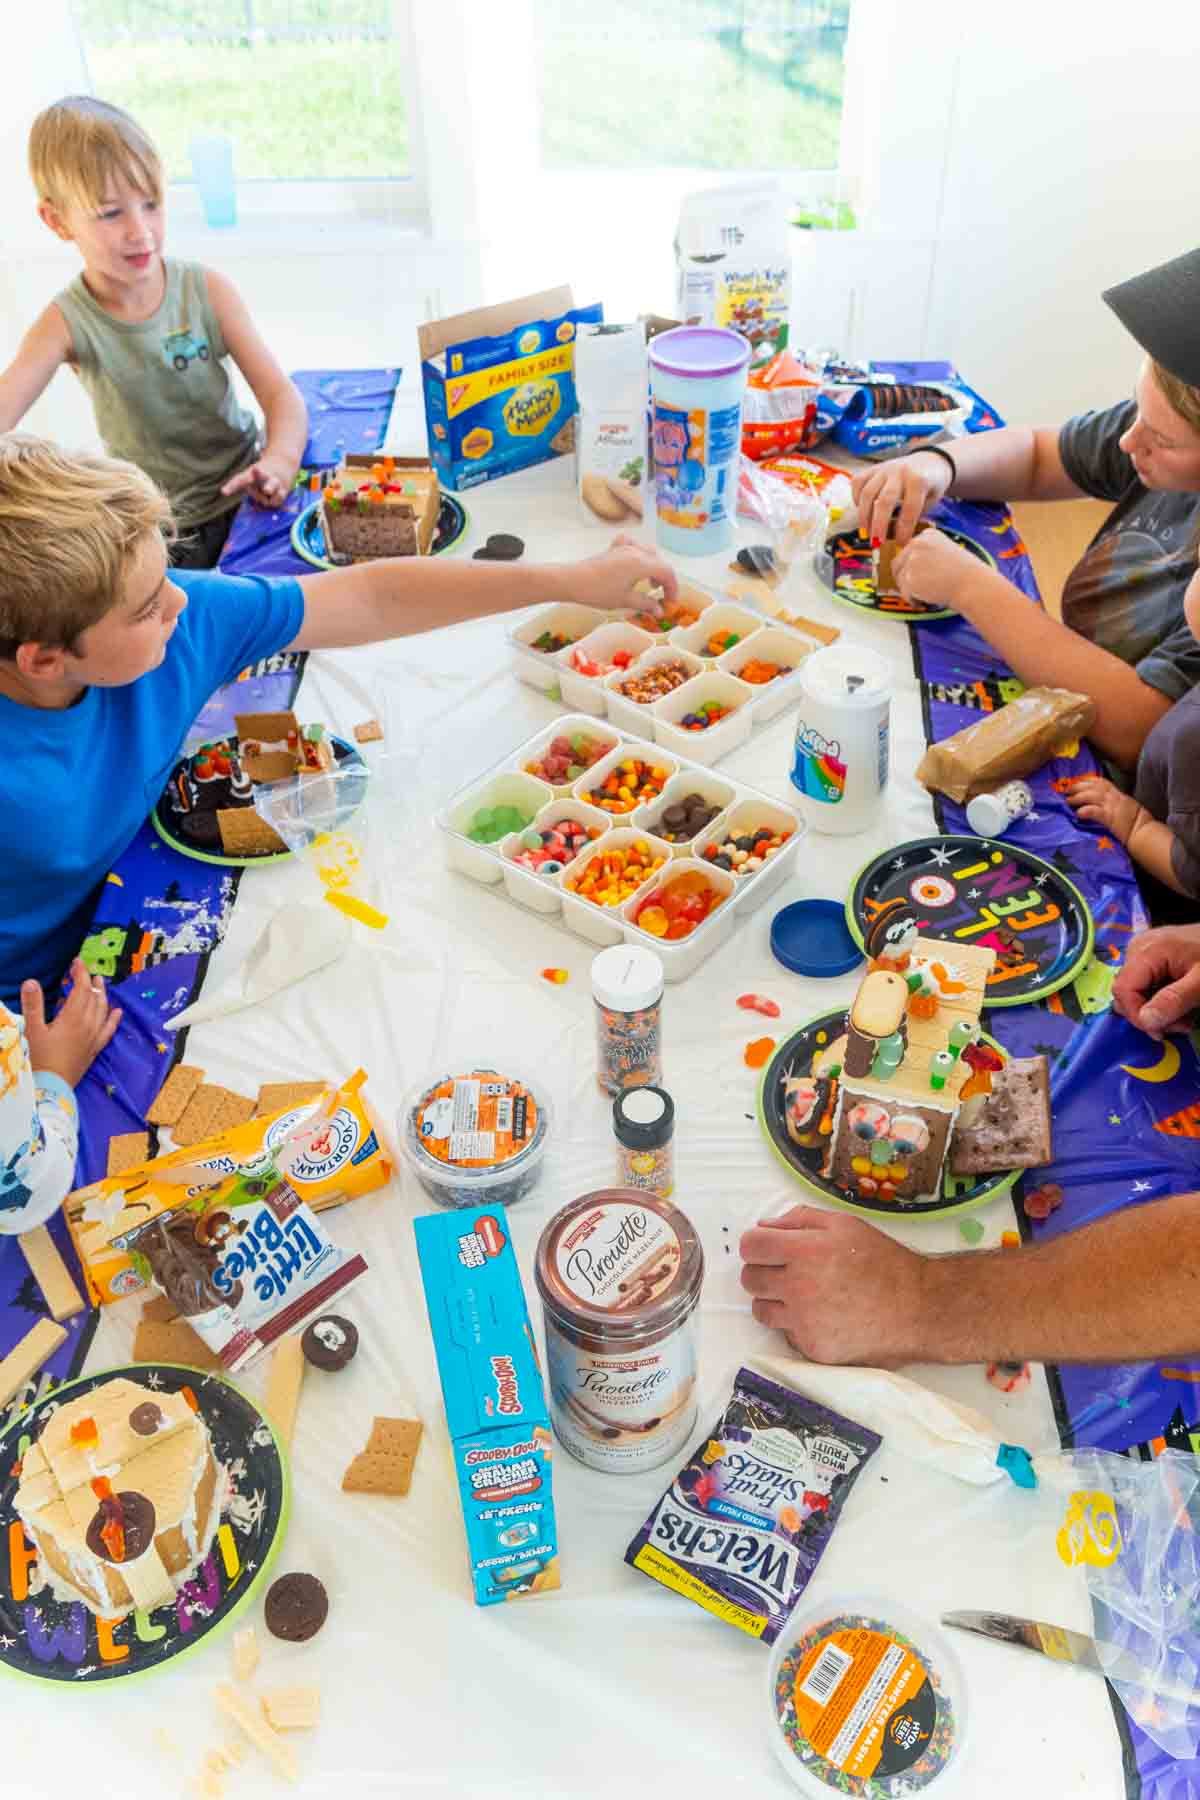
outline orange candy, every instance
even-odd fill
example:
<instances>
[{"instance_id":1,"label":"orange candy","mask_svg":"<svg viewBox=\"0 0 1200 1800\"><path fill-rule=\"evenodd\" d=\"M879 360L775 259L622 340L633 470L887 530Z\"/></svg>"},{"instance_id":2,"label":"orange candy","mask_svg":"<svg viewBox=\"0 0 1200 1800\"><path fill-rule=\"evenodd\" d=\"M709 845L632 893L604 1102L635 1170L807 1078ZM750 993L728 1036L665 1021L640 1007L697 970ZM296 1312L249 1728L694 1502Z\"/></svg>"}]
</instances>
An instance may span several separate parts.
<instances>
[{"instance_id":1,"label":"orange candy","mask_svg":"<svg viewBox=\"0 0 1200 1800\"><path fill-rule=\"evenodd\" d=\"M747 1044L744 1053L744 1061L747 1066L753 1069L763 1068L775 1049L775 1039L766 1037L754 1040Z\"/></svg>"},{"instance_id":2,"label":"orange candy","mask_svg":"<svg viewBox=\"0 0 1200 1800\"><path fill-rule=\"evenodd\" d=\"M721 904L724 898L699 871L686 871L659 888L647 898L638 911L635 922L650 934L668 941L678 941L686 937Z\"/></svg>"},{"instance_id":3,"label":"orange candy","mask_svg":"<svg viewBox=\"0 0 1200 1800\"><path fill-rule=\"evenodd\" d=\"M589 860L584 868L565 882L568 890L598 905L612 907L620 905L630 898L645 881L662 866L665 858L654 855L650 845L643 840L637 840L626 847L599 851Z\"/></svg>"},{"instance_id":4,"label":"orange candy","mask_svg":"<svg viewBox=\"0 0 1200 1800\"><path fill-rule=\"evenodd\" d=\"M792 672L783 665L752 658L737 671L738 678L753 685L764 685L780 676Z\"/></svg>"},{"instance_id":5,"label":"orange candy","mask_svg":"<svg viewBox=\"0 0 1200 1800\"><path fill-rule=\"evenodd\" d=\"M601 786L587 793L584 798L606 811L616 814L623 814L658 797L668 778L669 771L661 766L649 764L636 756L625 759L607 775Z\"/></svg>"}]
</instances>

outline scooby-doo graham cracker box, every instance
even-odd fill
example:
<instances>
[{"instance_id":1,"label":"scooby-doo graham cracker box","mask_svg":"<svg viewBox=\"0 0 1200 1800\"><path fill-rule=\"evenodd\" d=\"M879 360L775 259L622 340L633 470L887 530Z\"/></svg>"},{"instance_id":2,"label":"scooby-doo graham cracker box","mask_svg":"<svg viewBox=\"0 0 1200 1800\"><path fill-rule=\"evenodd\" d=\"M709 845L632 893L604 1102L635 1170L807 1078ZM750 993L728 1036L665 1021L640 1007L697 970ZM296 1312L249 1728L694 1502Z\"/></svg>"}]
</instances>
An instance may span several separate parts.
<instances>
[{"instance_id":1,"label":"scooby-doo graham cracker box","mask_svg":"<svg viewBox=\"0 0 1200 1800\"><path fill-rule=\"evenodd\" d=\"M577 325L603 321L601 304L575 308L570 286L561 287L419 326L418 333L430 457L443 487L461 490L572 452L577 405L573 369Z\"/></svg>"}]
</instances>

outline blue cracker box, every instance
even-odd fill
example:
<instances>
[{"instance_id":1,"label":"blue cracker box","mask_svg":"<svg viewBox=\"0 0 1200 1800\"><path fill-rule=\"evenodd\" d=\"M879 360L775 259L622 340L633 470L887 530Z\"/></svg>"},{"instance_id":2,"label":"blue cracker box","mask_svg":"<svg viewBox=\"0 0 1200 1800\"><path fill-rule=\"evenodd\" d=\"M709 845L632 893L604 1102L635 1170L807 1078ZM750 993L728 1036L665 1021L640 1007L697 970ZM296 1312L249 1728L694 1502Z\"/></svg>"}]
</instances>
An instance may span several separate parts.
<instances>
[{"instance_id":1,"label":"blue cracker box","mask_svg":"<svg viewBox=\"0 0 1200 1800\"><path fill-rule=\"evenodd\" d=\"M465 1527L476 1604L487 1605L560 1586L552 1478L552 1436L525 1296L502 1205L421 1216L414 1220L417 1249L442 1389Z\"/></svg>"},{"instance_id":2,"label":"blue cracker box","mask_svg":"<svg viewBox=\"0 0 1200 1800\"><path fill-rule=\"evenodd\" d=\"M575 330L580 322L602 322L603 309L600 303L575 309L570 287L560 287L420 326L418 333L430 458L443 487L461 490L572 452L577 405L573 371Z\"/></svg>"}]
</instances>

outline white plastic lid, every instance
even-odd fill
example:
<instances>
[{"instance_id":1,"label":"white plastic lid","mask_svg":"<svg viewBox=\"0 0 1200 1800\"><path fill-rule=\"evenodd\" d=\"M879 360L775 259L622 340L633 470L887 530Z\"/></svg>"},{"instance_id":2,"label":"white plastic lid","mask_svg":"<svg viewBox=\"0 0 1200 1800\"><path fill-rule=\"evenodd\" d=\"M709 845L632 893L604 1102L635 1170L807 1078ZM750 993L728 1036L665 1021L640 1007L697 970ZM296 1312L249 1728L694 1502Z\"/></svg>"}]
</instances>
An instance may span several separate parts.
<instances>
[{"instance_id":1,"label":"white plastic lid","mask_svg":"<svg viewBox=\"0 0 1200 1800\"><path fill-rule=\"evenodd\" d=\"M803 687L812 697L831 703L852 706L872 705L891 692L891 674L883 658L873 651L852 643L827 646L811 653L801 665Z\"/></svg>"},{"instance_id":2,"label":"white plastic lid","mask_svg":"<svg viewBox=\"0 0 1200 1800\"><path fill-rule=\"evenodd\" d=\"M972 831L982 836L993 837L1001 834L1013 821L1009 808L998 793L983 793L970 800L966 808L967 821Z\"/></svg>"},{"instance_id":3,"label":"white plastic lid","mask_svg":"<svg viewBox=\"0 0 1200 1800\"><path fill-rule=\"evenodd\" d=\"M597 953L591 965L592 992L599 1005L620 1011L639 1011L654 1005L662 996L664 985L664 971L661 959L651 950L635 945L617 945Z\"/></svg>"}]
</instances>

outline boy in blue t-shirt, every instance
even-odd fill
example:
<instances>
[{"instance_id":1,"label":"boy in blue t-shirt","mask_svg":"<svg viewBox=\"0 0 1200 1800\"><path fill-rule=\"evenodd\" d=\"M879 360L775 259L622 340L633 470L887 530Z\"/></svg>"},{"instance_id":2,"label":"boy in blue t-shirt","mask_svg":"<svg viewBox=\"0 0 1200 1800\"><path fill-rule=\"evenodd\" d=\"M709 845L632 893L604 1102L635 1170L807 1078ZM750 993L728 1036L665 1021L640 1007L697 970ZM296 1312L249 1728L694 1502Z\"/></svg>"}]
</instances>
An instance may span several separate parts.
<instances>
[{"instance_id":1,"label":"boy in blue t-shirt","mask_svg":"<svg viewBox=\"0 0 1200 1800\"><path fill-rule=\"evenodd\" d=\"M52 991L85 937L99 887L160 796L191 724L213 692L248 665L275 652L355 646L537 604L570 599L605 613L645 609L644 582L675 598L677 578L663 558L625 540L578 564L537 566L422 558L386 560L295 580L167 570L172 517L166 498L136 466L97 455L69 455L43 439L0 435L0 738L8 747L0 766L0 1001L14 1000L23 979L35 978Z\"/></svg>"}]
</instances>

